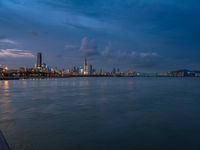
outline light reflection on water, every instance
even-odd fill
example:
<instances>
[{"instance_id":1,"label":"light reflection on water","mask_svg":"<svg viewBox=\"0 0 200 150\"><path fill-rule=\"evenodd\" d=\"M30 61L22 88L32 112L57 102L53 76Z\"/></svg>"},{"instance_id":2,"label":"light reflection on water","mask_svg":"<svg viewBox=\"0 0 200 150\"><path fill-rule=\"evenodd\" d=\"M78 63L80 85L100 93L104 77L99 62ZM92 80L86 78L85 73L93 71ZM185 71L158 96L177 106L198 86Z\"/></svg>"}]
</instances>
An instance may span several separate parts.
<instances>
[{"instance_id":1,"label":"light reflection on water","mask_svg":"<svg viewBox=\"0 0 200 150\"><path fill-rule=\"evenodd\" d=\"M0 112L11 112L12 108L11 103L12 98L10 92L10 88L9 81L5 80L6 81L2 81L1 84L1 91L2 89L1 93L0 106Z\"/></svg>"},{"instance_id":2,"label":"light reflection on water","mask_svg":"<svg viewBox=\"0 0 200 150\"><path fill-rule=\"evenodd\" d=\"M9 81L6 80L1 82L3 83L0 85L2 85L2 89L5 90L2 92L7 94L9 89Z\"/></svg>"},{"instance_id":3,"label":"light reflection on water","mask_svg":"<svg viewBox=\"0 0 200 150\"><path fill-rule=\"evenodd\" d=\"M67 79L45 80L33 80L1 81L0 98L0 128L5 134L10 145L13 150L39 150L76 149L80 150L85 149L95 149L99 150L104 149L114 150L119 149L163 149L196 149L200 148L198 141L200 133L200 108L199 94L200 84L199 79L192 79L152 78L71 78Z\"/></svg>"}]
</instances>

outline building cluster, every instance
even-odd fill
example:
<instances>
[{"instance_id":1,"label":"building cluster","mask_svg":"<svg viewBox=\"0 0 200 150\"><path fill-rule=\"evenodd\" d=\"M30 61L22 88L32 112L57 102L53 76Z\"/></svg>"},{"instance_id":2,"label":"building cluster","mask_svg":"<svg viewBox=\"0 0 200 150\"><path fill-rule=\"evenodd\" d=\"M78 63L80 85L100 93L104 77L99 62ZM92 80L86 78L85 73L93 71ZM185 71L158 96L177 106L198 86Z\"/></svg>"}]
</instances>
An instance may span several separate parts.
<instances>
[{"instance_id":1,"label":"building cluster","mask_svg":"<svg viewBox=\"0 0 200 150\"><path fill-rule=\"evenodd\" d=\"M73 67L73 69L69 69L67 72L68 74L75 75L80 75L85 76L94 75L96 71L91 64L88 64L88 62L86 58L85 59L83 66L82 68L82 66L78 67L74 66L76 67Z\"/></svg>"},{"instance_id":2,"label":"building cluster","mask_svg":"<svg viewBox=\"0 0 200 150\"><path fill-rule=\"evenodd\" d=\"M89 64L87 59L85 57L85 60L82 67L73 67L72 69L64 70L60 70L55 67L56 68L53 68L49 66L45 63L43 61L42 53L38 52L40 53L37 53L37 60L35 65L31 68L27 68L21 67L18 69L8 69L8 67L4 67L0 68L0 79L9 77L18 78L16 77L23 78L45 78L50 77L48 78L55 77L69 77L78 76L82 77L87 76L103 76L101 77L108 76L135 76L135 72L128 72L126 73L122 72L121 73L119 68L114 68L113 71L109 72L103 71L103 69L100 69L98 72L97 70L93 68L92 64Z\"/></svg>"},{"instance_id":3,"label":"building cluster","mask_svg":"<svg viewBox=\"0 0 200 150\"><path fill-rule=\"evenodd\" d=\"M70 68L67 72L68 75L75 76L102 76L102 77L107 76L113 77L118 76L118 77L129 76L136 76L137 74L136 72L129 70L126 72L121 72L119 68L113 68L113 70L109 72L110 71L106 71L102 69L100 69L98 70L93 67L91 63L90 65L85 57L85 60L83 66L77 67L76 66L71 69Z\"/></svg>"},{"instance_id":4,"label":"building cluster","mask_svg":"<svg viewBox=\"0 0 200 150\"><path fill-rule=\"evenodd\" d=\"M174 71L163 73L158 74L158 76L171 77L200 77L200 71L196 71L186 70L176 70L178 71Z\"/></svg>"},{"instance_id":5,"label":"building cluster","mask_svg":"<svg viewBox=\"0 0 200 150\"><path fill-rule=\"evenodd\" d=\"M37 62L35 66L31 68L19 67L21 68L15 69L11 69L6 66L4 66L1 68L0 69L0 79L5 79L10 78L8 79L17 78L38 78L55 77L60 77L62 76L62 72L55 69L53 69L44 63L43 64L42 57L42 53L37 53Z\"/></svg>"},{"instance_id":6,"label":"building cluster","mask_svg":"<svg viewBox=\"0 0 200 150\"><path fill-rule=\"evenodd\" d=\"M121 72L119 68L115 68L110 72L104 71L103 69L97 70L93 68L92 64L89 64L87 59L85 58L83 65L84 66L76 67L71 68L73 69L64 70L60 70L55 67L56 68L53 68L44 63L42 57L42 53L38 52L40 53L37 53L37 60L35 65L31 68L27 68L21 67L18 69L10 69L6 66L0 66L0 79L13 78L43 78L64 77L82 77L89 76L93 77L97 76L104 77L150 77L154 76L159 77L200 77L200 71L196 71L182 70L174 71L163 73L154 74L144 73L135 72L131 70L129 70L126 72Z\"/></svg>"}]
</instances>

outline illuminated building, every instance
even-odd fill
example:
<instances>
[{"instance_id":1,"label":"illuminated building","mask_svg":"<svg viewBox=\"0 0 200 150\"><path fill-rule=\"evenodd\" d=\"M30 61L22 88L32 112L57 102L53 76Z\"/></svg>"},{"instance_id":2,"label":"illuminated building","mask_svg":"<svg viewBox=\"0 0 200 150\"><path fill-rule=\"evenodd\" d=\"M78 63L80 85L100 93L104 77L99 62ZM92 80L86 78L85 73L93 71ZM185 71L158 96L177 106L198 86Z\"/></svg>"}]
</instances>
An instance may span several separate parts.
<instances>
[{"instance_id":1,"label":"illuminated building","mask_svg":"<svg viewBox=\"0 0 200 150\"><path fill-rule=\"evenodd\" d=\"M83 69L83 74L85 75L89 75L89 67L87 63L87 59L85 58Z\"/></svg>"}]
</instances>

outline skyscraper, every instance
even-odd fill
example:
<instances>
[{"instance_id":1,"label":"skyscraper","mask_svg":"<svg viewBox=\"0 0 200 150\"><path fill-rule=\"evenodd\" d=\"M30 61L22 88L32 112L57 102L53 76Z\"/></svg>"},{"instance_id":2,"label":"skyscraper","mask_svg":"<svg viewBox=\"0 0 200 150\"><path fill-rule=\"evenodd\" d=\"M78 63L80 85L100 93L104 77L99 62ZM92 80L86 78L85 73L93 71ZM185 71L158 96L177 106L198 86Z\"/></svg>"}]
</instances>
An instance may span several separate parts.
<instances>
[{"instance_id":1,"label":"skyscraper","mask_svg":"<svg viewBox=\"0 0 200 150\"><path fill-rule=\"evenodd\" d=\"M42 53L38 52L40 53L37 53L37 67L40 68L42 67Z\"/></svg>"},{"instance_id":2,"label":"skyscraper","mask_svg":"<svg viewBox=\"0 0 200 150\"><path fill-rule=\"evenodd\" d=\"M89 73L89 67L87 63L87 59L85 58L83 69L83 73L84 75L88 75Z\"/></svg>"},{"instance_id":3,"label":"skyscraper","mask_svg":"<svg viewBox=\"0 0 200 150\"><path fill-rule=\"evenodd\" d=\"M91 64L89 67L89 75L92 75L93 73L93 68Z\"/></svg>"},{"instance_id":4,"label":"skyscraper","mask_svg":"<svg viewBox=\"0 0 200 150\"><path fill-rule=\"evenodd\" d=\"M116 74L116 68L113 68L113 69L112 73L115 74Z\"/></svg>"}]
</instances>

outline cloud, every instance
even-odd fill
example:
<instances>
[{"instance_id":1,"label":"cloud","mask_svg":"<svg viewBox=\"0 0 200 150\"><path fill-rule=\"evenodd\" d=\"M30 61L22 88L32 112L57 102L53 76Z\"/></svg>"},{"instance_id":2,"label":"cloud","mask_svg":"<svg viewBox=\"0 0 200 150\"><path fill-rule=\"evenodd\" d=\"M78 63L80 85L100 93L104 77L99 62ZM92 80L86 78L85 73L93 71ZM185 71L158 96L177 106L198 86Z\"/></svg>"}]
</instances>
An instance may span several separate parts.
<instances>
[{"instance_id":1,"label":"cloud","mask_svg":"<svg viewBox=\"0 0 200 150\"><path fill-rule=\"evenodd\" d=\"M81 46L80 49L83 53L85 57L94 58L93 61L98 61L100 60L110 65L111 66L123 66L137 68L152 68L158 65L160 60L160 55L156 52L146 52L127 50L116 50L120 48L113 48L111 42L108 42L108 43L103 50L101 49L97 49L96 42L86 37L84 37L81 42Z\"/></svg>"},{"instance_id":2,"label":"cloud","mask_svg":"<svg viewBox=\"0 0 200 150\"><path fill-rule=\"evenodd\" d=\"M35 22L50 25L48 24L61 26L66 28L66 26L71 27L71 26L76 27L83 27L92 29L97 30L102 29L107 26L108 26L108 24L94 17L89 16L79 12L65 4L67 2L57 2L42 0L36 1L38 0L32 1L20 1L6 0L2 0L2 5L6 8L12 13L17 14L24 19L24 18L28 18L28 21L31 17L31 20ZM60 5L64 6L68 9L63 9L59 7ZM41 19L44 18L46 19Z\"/></svg>"},{"instance_id":3,"label":"cloud","mask_svg":"<svg viewBox=\"0 0 200 150\"><path fill-rule=\"evenodd\" d=\"M131 54L127 56L126 57L130 59L130 63L131 61L133 65L137 67L146 68L158 66L159 63L161 62L160 57L161 57L158 53L154 52L137 52L133 51L132 53L131 51Z\"/></svg>"},{"instance_id":4,"label":"cloud","mask_svg":"<svg viewBox=\"0 0 200 150\"><path fill-rule=\"evenodd\" d=\"M103 58L105 62L106 60L109 64L119 66L117 65L130 67L137 68L152 68L158 65L161 57L158 53L154 52L147 52L129 51L120 50L116 51L116 50L114 51L111 45L111 43L108 43L108 45L106 45L105 50L104 49L101 53L102 60Z\"/></svg>"},{"instance_id":5,"label":"cloud","mask_svg":"<svg viewBox=\"0 0 200 150\"><path fill-rule=\"evenodd\" d=\"M9 39L0 39L0 43L7 44L16 44L18 43L14 41Z\"/></svg>"},{"instance_id":6,"label":"cloud","mask_svg":"<svg viewBox=\"0 0 200 150\"><path fill-rule=\"evenodd\" d=\"M46 56L51 64L61 64L61 62L50 57L51 56L64 57L63 64L75 65L77 62L69 60L77 58L81 61L84 55L93 61L99 61L99 64L106 65L101 67L107 67L107 64L112 63L118 64L123 63L124 67L128 65L146 67L161 64L158 60L161 56L175 60L173 65L168 64L168 60L163 68L171 67L175 67L188 64L184 61L180 62L176 58L184 59L189 58L198 65L200 61L199 57L200 55L200 27L200 23L199 19L200 11L199 7L200 1L196 0L181 0L170 0L166 1L156 0L111 0L107 1L99 0L62 0L58 1L52 0L0 0L0 27L1 31L0 40L0 49L14 48L25 49L29 47L43 51L49 55ZM98 40L98 43L87 37L83 38L80 45L80 39L85 35L89 35ZM16 39L20 40L20 47L13 47L19 45L13 45ZM113 47L110 43L104 49L106 41L112 41ZM17 64L15 60L11 60L11 64ZM70 44L65 42L70 40ZM163 63L163 59L159 60Z\"/></svg>"},{"instance_id":7,"label":"cloud","mask_svg":"<svg viewBox=\"0 0 200 150\"><path fill-rule=\"evenodd\" d=\"M81 41L81 44L80 49L82 53L83 51L84 56L87 57L91 57L97 55L99 55L99 53L97 49L97 45L95 40L93 39L89 39L88 37L84 37Z\"/></svg>"},{"instance_id":8,"label":"cloud","mask_svg":"<svg viewBox=\"0 0 200 150\"><path fill-rule=\"evenodd\" d=\"M142 52L140 53L139 54L139 56L143 58L148 57L155 57L160 56L155 52L150 52L152 53L146 52ZM135 55L135 52L132 52L132 55ZM138 55L138 54L137 54L137 55Z\"/></svg>"},{"instance_id":9,"label":"cloud","mask_svg":"<svg viewBox=\"0 0 200 150\"><path fill-rule=\"evenodd\" d=\"M153 68L157 66L159 65L157 64L159 64L161 60L160 59L160 55L158 53L154 52L139 52L134 51L130 52L126 52L118 53L116 57L118 62L123 63L121 64L132 66L138 68Z\"/></svg>"},{"instance_id":10,"label":"cloud","mask_svg":"<svg viewBox=\"0 0 200 150\"><path fill-rule=\"evenodd\" d=\"M0 49L0 58L33 58L34 56L32 53L25 50L11 49Z\"/></svg>"},{"instance_id":11,"label":"cloud","mask_svg":"<svg viewBox=\"0 0 200 150\"><path fill-rule=\"evenodd\" d=\"M104 49L101 53L101 55L109 57L110 56L111 58L113 51L112 53L113 49L111 43L112 42L108 42L108 43L105 47L105 51Z\"/></svg>"}]
</instances>

